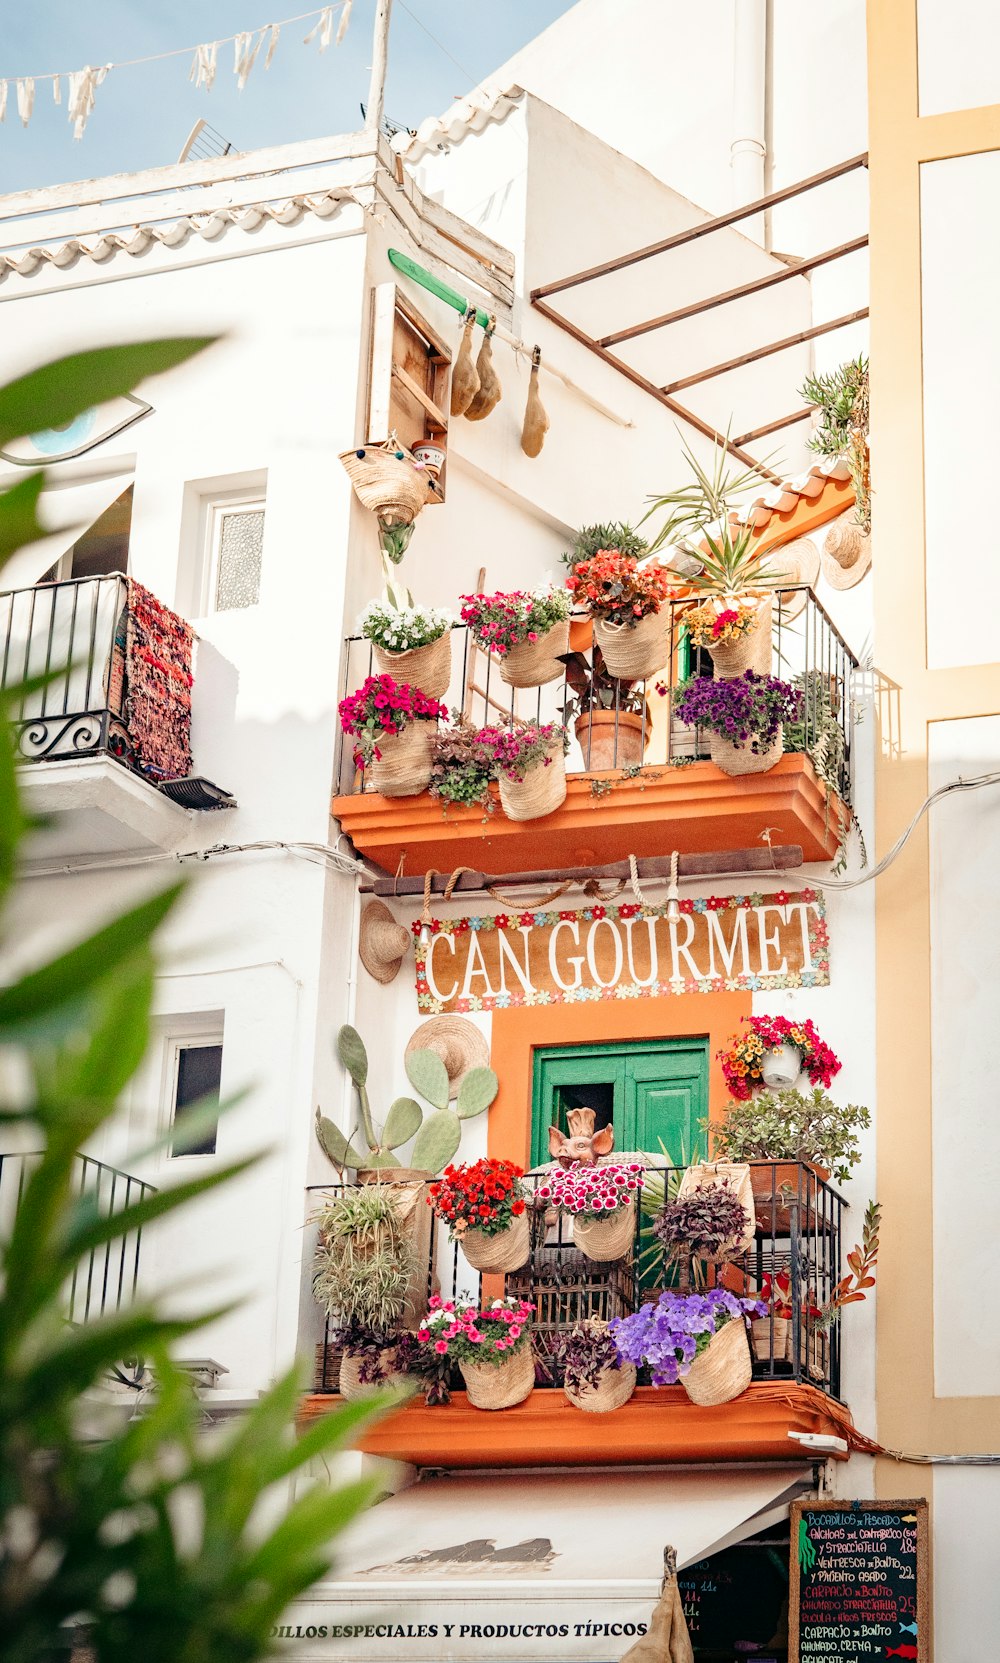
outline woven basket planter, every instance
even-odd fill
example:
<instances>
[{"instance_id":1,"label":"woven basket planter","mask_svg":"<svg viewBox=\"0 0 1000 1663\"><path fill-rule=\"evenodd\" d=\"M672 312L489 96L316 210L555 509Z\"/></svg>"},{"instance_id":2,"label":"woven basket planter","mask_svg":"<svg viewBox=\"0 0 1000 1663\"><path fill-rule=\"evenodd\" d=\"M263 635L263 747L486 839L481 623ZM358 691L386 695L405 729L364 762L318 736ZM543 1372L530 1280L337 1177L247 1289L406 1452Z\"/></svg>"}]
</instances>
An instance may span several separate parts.
<instances>
[{"instance_id":1,"label":"woven basket planter","mask_svg":"<svg viewBox=\"0 0 1000 1663\"><path fill-rule=\"evenodd\" d=\"M727 643L718 643L709 646L717 680L736 679L750 669L760 675L769 675L772 667L772 643L771 638L772 602L769 598L758 607L758 621L753 629L736 641Z\"/></svg>"},{"instance_id":2,"label":"woven basket planter","mask_svg":"<svg viewBox=\"0 0 1000 1663\"><path fill-rule=\"evenodd\" d=\"M373 655L379 674L390 674L397 682L415 687L430 698L443 699L451 680L451 647L450 630L446 630L444 634L436 640L423 646L400 652L393 652L373 643Z\"/></svg>"},{"instance_id":3,"label":"woven basket planter","mask_svg":"<svg viewBox=\"0 0 1000 1663\"><path fill-rule=\"evenodd\" d=\"M731 1319L713 1335L707 1348L695 1359L687 1373L681 1376L681 1382L691 1401L700 1406L713 1406L732 1401L748 1388L752 1378L752 1364L745 1323L740 1319Z\"/></svg>"},{"instance_id":4,"label":"woven basket planter","mask_svg":"<svg viewBox=\"0 0 1000 1663\"><path fill-rule=\"evenodd\" d=\"M395 452L403 447L382 448L377 445L341 452L340 458L360 502L385 523L412 523L427 501L427 475L416 468L412 459L406 453L400 458Z\"/></svg>"},{"instance_id":5,"label":"woven basket planter","mask_svg":"<svg viewBox=\"0 0 1000 1663\"><path fill-rule=\"evenodd\" d=\"M670 656L670 626L666 608L656 613L647 614L634 625L616 624L597 618L594 623L594 639L601 649L609 675L617 679L630 680L647 679L665 666Z\"/></svg>"},{"instance_id":6,"label":"woven basket planter","mask_svg":"<svg viewBox=\"0 0 1000 1663\"><path fill-rule=\"evenodd\" d=\"M515 781L501 775L499 782L499 792L502 809L507 818L514 821L528 821L546 816L560 807L566 798L565 759L561 741L557 741L549 752L550 760L547 765L540 759L527 773L523 780Z\"/></svg>"},{"instance_id":7,"label":"woven basket planter","mask_svg":"<svg viewBox=\"0 0 1000 1663\"><path fill-rule=\"evenodd\" d=\"M623 1362L618 1369L607 1367L601 1370L596 1387L587 1386L577 1389L564 1385L564 1392L570 1403L580 1410L593 1413L605 1413L614 1411L628 1402L635 1390L637 1375L636 1367Z\"/></svg>"},{"instance_id":8,"label":"woven basket planter","mask_svg":"<svg viewBox=\"0 0 1000 1663\"><path fill-rule=\"evenodd\" d=\"M425 718L417 718L409 722L399 735L387 734L379 743L382 758L368 765L367 776L374 790L388 797L401 797L415 795L425 790L430 783L432 763L432 745L437 723Z\"/></svg>"},{"instance_id":9,"label":"woven basket planter","mask_svg":"<svg viewBox=\"0 0 1000 1663\"><path fill-rule=\"evenodd\" d=\"M524 641L513 646L499 660L501 678L506 684L516 688L529 688L544 685L563 676L565 667L556 656L569 652L569 619L555 624L535 641Z\"/></svg>"},{"instance_id":10,"label":"woven basket planter","mask_svg":"<svg viewBox=\"0 0 1000 1663\"><path fill-rule=\"evenodd\" d=\"M755 753L748 744L738 746L714 732L710 735L710 759L726 774L733 777L765 773L775 766L783 754L783 733L780 726L773 743L765 750Z\"/></svg>"},{"instance_id":11,"label":"woven basket planter","mask_svg":"<svg viewBox=\"0 0 1000 1663\"><path fill-rule=\"evenodd\" d=\"M462 1235L460 1244L464 1255L471 1267L481 1272L505 1273L519 1270L528 1260L530 1253L530 1227L528 1213L512 1218L511 1224L505 1231L492 1235L472 1227Z\"/></svg>"},{"instance_id":12,"label":"woven basket planter","mask_svg":"<svg viewBox=\"0 0 1000 1663\"><path fill-rule=\"evenodd\" d=\"M362 1382L360 1376L362 1359L344 1354L341 1359L339 1373L339 1395L346 1400L355 1400L403 1378L392 1366L395 1355L395 1347L388 1347L380 1353L381 1363L386 1372L383 1381L370 1385Z\"/></svg>"},{"instance_id":13,"label":"woven basket planter","mask_svg":"<svg viewBox=\"0 0 1000 1663\"><path fill-rule=\"evenodd\" d=\"M745 1209L745 1225L743 1231L723 1244L717 1253L702 1253L697 1256L709 1263L726 1263L746 1252L752 1247L755 1239L755 1219L754 1196L750 1168L747 1163L727 1162L695 1162L685 1170L678 1189L678 1199L684 1199L704 1189L719 1187L728 1188Z\"/></svg>"},{"instance_id":14,"label":"woven basket planter","mask_svg":"<svg viewBox=\"0 0 1000 1663\"><path fill-rule=\"evenodd\" d=\"M585 768L590 771L601 771L634 766L642 762L645 742L651 735L641 713L598 709L586 712L576 719L575 734L582 753Z\"/></svg>"},{"instance_id":15,"label":"woven basket planter","mask_svg":"<svg viewBox=\"0 0 1000 1663\"><path fill-rule=\"evenodd\" d=\"M530 1344L523 1344L500 1364L486 1364L462 1361L459 1365L466 1386L469 1402L476 1408L486 1410L498 1410L515 1406L524 1401L530 1394L535 1384L535 1369L533 1352Z\"/></svg>"},{"instance_id":16,"label":"woven basket planter","mask_svg":"<svg viewBox=\"0 0 1000 1663\"><path fill-rule=\"evenodd\" d=\"M756 1359L761 1362L785 1361L788 1352L790 1323L788 1318L774 1317L773 1324L769 1317L753 1319L750 1326L753 1350Z\"/></svg>"},{"instance_id":17,"label":"woven basket planter","mask_svg":"<svg viewBox=\"0 0 1000 1663\"><path fill-rule=\"evenodd\" d=\"M635 1229L635 1203L631 1200L627 1205L603 1216L574 1215L573 1220L573 1237L575 1245L590 1259L597 1262L609 1262L625 1258L631 1251Z\"/></svg>"}]
</instances>

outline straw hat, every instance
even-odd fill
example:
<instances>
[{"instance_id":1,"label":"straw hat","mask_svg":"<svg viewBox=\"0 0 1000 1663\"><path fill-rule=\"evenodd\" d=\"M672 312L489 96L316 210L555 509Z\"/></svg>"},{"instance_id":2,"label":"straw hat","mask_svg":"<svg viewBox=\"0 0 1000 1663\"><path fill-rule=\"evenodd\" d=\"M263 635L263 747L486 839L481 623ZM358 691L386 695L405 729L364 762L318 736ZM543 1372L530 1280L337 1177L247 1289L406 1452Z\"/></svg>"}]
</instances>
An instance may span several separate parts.
<instances>
[{"instance_id":1,"label":"straw hat","mask_svg":"<svg viewBox=\"0 0 1000 1663\"><path fill-rule=\"evenodd\" d=\"M475 1025L460 1015L443 1014L427 1019L415 1031L405 1049L405 1057L420 1049L432 1049L444 1062L449 1078L450 1088L449 1095L454 1099L466 1073L475 1068L489 1066L489 1050L485 1038Z\"/></svg>"},{"instance_id":2,"label":"straw hat","mask_svg":"<svg viewBox=\"0 0 1000 1663\"><path fill-rule=\"evenodd\" d=\"M391 983L398 973L411 941L410 932L401 924L397 923L387 906L381 900L372 900L362 910L360 923L359 952L362 962L374 979L383 984Z\"/></svg>"},{"instance_id":3,"label":"straw hat","mask_svg":"<svg viewBox=\"0 0 1000 1663\"><path fill-rule=\"evenodd\" d=\"M871 535L861 530L852 511L834 521L827 532L822 549L822 574L832 588L840 591L851 589L863 579L871 565Z\"/></svg>"},{"instance_id":4,"label":"straw hat","mask_svg":"<svg viewBox=\"0 0 1000 1663\"><path fill-rule=\"evenodd\" d=\"M815 544L809 538L800 538L778 546L769 551L765 557L765 570L780 574L795 586L805 585L815 589L820 573L821 565L820 554ZM806 604L806 596L801 587L780 592L784 598L781 614L783 622L789 622L799 616Z\"/></svg>"}]
</instances>

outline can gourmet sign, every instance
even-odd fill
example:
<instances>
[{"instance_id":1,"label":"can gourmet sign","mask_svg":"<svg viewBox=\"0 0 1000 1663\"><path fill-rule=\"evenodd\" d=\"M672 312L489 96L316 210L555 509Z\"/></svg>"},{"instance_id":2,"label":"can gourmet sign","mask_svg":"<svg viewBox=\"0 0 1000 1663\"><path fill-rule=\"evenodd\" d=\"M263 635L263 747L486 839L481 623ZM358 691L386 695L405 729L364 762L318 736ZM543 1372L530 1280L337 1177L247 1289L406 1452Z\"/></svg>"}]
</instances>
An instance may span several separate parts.
<instances>
[{"instance_id":1,"label":"can gourmet sign","mask_svg":"<svg viewBox=\"0 0 1000 1663\"><path fill-rule=\"evenodd\" d=\"M669 921L666 909L632 902L616 906L594 904L575 910L529 910L432 921L429 941L416 943L416 989L419 1009L430 1013L476 1011L600 1000L820 986L829 983L828 935L822 894L812 889L681 900L679 919Z\"/></svg>"}]
</instances>

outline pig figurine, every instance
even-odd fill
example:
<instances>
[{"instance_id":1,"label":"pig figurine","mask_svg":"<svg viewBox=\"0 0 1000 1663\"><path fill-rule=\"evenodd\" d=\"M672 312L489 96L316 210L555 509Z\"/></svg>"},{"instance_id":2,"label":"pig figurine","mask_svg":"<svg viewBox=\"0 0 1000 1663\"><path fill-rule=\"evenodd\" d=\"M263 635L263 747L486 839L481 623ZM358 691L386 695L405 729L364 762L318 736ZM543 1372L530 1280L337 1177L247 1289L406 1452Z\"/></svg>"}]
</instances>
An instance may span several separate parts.
<instances>
[{"instance_id":1,"label":"pig figurine","mask_svg":"<svg viewBox=\"0 0 1000 1663\"><path fill-rule=\"evenodd\" d=\"M594 1126L596 1115L594 1110L589 1108L577 1108L566 1111L570 1136L566 1138L557 1126L549 1126L549 1153L562 1166L567 1168L577 1164L596 1165L598 1158L610 1154L614 1145L614 1132L611 1123L595 1133Z\"/></svg>"}]
</instances>

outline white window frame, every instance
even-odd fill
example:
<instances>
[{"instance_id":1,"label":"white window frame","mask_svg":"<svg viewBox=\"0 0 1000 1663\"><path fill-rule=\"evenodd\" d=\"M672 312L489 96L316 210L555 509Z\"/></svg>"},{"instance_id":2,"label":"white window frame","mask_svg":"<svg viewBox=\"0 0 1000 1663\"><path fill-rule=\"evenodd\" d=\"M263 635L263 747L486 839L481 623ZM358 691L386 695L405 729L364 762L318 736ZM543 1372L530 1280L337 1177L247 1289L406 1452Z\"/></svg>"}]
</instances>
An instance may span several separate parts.
<instances>
[{"instance_id":1,"label":"white window frame","mask_svg":"<svg viewBox=\"0 0 1000 1663\"><path fill-rule=\"evenodd\" d=\"M234 611L250 611L260 603L260 584L263 578L263 563L262 559L257 601L249 608L218 608L217 593L223 523L224 517L242 512L258 512L264 514L266 531L266 486L261 486L217 494L205 499L201 568L202 572L201 599L198 616Z\"/></svg>"},{"instance_id":2,"label":"white window frame","mask_svg":"<svg viewBox=\"0 0 1000 1663\"><path fill-rule=\"evenodd\" d=\"M169 1029L163 1036L159 1119L162 1135L170 1140L163 1151L164 1162L216 1159L218 1148L211 1154L187 1154L173 1151L173 1135L176 1124L176 1098L181 1051L186 1050L222 1046L222 1068L225 1068L224 1012L212 1011L172 1020Z\"/></svg>"}]
</instances>

